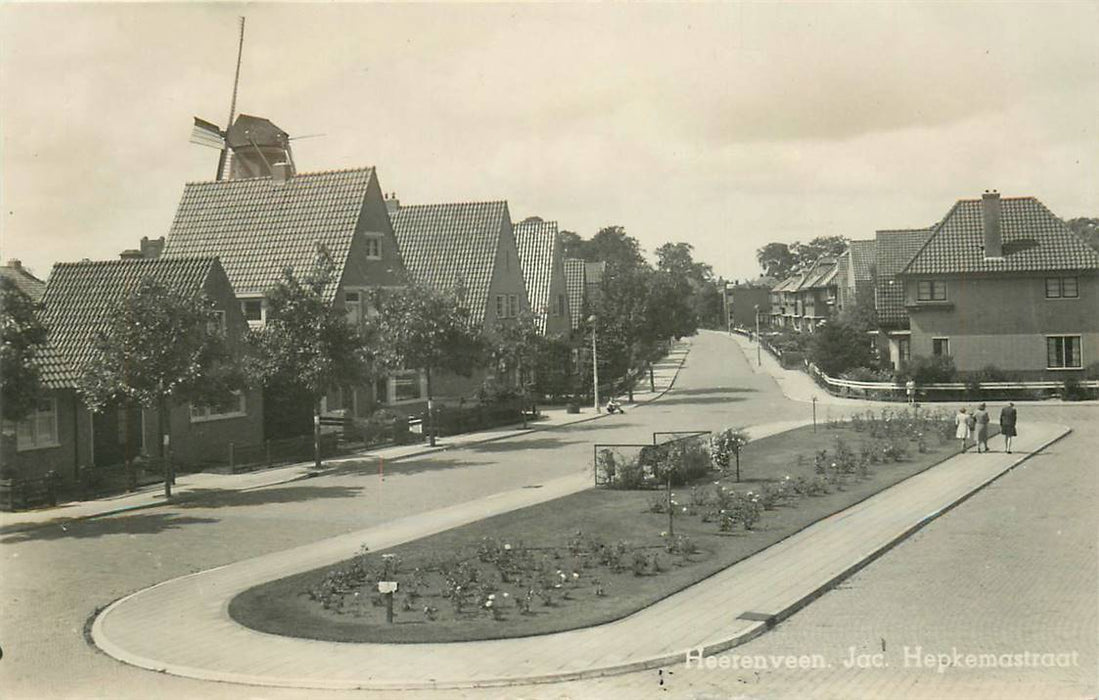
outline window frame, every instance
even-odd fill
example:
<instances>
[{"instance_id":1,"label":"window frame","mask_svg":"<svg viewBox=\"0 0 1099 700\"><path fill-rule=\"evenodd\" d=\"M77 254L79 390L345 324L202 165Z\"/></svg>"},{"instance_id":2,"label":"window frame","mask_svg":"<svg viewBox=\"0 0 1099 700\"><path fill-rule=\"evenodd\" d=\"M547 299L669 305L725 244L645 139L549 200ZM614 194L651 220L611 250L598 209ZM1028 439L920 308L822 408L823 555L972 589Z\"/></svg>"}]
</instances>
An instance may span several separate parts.
<instances>
[{"instance_id":1,"label":"window frame","mask_svg":"<svg viewBox=\"0 0 1099 700\"><path fill-rule=\"evenodd\" d=\"M1081 334L1045 335L1046 342L1047 370L1054 371L1073 371L1083 369L1083 347ZM1057 341L1061 341L1060 355L1059 360L1065 364L1055 365L1050 363L1053 345ZM1067 340L1075 340L1077 365L1070 364L1072 343L1063 342Z\"/></svg>"},{"instance_id":2,"label":"window frame","mask_svg":"<svg viewBox=\"0 0 1099 700\"><path fill-rule=\"evenodd\" d=\"M500 294L496 294L496 314L497 318L506 318L506 295Z\"/></svg>"},{"instance_id":3,"label":"window frame","mask_svg":"<svg viewBox=\"0 0 1099 700\"><path fill-rule=\"evenodd\" d=\"M263 297L245 297L240 299L240 307L243 318L250 327L262 327L266 321L266 305ZM258 319L249 318L248 304L259 304L259 309L260 313Z\"/></svg>"},{"instance_id":4,"label":"window frame","mask_svg":"<svg viewBox=\"0 0 1099 700\"><path fill-rule=\"evenodd\" d=\"M518 295L514 294L509 294L507 297L507 303L508 317L513 318L517 317L519 312L519 306Z\"/></svg>"},{"instance_id":5,"label":"window frame","mask_svg":"<svg viewBox=\"0 0 1099 700\"><path fill-rule=\"evenodd\" d=\"M25 419L16 424L16 451L21 452L60 447L61 443L59 434L57 396L39 397L38 405ZM45 437L39 435L39 428L43 417L47 417L50 423L50 435ZM42 411L43 405L49 405L48 411ZM25 431L30 436L24 436Z\"/></svg>"},{"instance_id":6,"label":"window frame","mask_svg":"<svg viewBox=\"0 0 1099 700\"><path fill-rule=\"evenodd\" d=\"M362 291L357 289L345 289L342 293L345 318L350 325L355 326L361 325L366 317L364 310L364 296ZM351 300L349 295L355 295L355 299ZM351 316L354 311L354 317Z\"/></svg>"},{"instance_id":7,"label":"window frame","mask_svg":"<svg viewBox=\"0 0 1099 700\"><path fill-rule=\"evenodd\" d=\"M235 391L231 393L238 398L237 405L234 410L215 413L213 409L209 406L202 405L191 402L188 406L189 423L199 423L235 419L247 416L247 399L244 391Z\"/></svg>"},{"instance_id":8,"label":"window frame","mask_svg":"<svg viewBox=\"0 0 1099 700\"><path fill-rule=\"evenodd\" d=\"M382 249L382 236L376 235L368 234L364 236L365 246L365 258L369 260L381 260L383 256Z\"/></svg>"},{"instance_id":9,"label":"window frame","mask_svg":"<svg viewBox=\"0 0 1099 700\"><path fill-rule=\"evenodd\" d=\"M950 346L950 337L932 337L932 356L937 357L951 357ZM936 351L937 343L938 345L938 351Z\"/></svg>"},{"instance_id":10,"label":"window frame","mask_svg":"<svg viewBox=\"0 0 1099 700\"><path fill-rule=\"evenodd\" d=\"M1067 299L1071 300L1079 298L1079 290L1078 277L1074 276L1057 276L1044 278L1044 291L1046 299L1055 300ZM1073 292L1071 295L1065 292L1066 282L1071 281ZM1051 294L1051 282L1056 284L1055 294Z\"/></svg>"},{"instance_id":11,"label":"window frame","mask_svg":"<svg viewBox=\"0 0 1099 700\"><path fill-rule=\"evenodd\" d=\"M929 279L931 280L917 280L916 287L916 302L939 302L948 300L947 285L945 281L941 280ZM924 285L927 285L927 295L924 294ZM937 294L941 289L941 296Z\"/></svg>"}]
</instances>

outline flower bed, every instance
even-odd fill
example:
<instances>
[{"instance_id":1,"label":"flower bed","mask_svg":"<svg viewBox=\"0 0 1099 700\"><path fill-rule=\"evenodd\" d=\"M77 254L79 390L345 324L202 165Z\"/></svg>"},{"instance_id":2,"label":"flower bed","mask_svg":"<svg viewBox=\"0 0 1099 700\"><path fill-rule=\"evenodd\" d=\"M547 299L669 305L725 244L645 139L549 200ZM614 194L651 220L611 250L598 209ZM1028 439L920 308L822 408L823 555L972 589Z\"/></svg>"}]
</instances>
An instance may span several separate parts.
<instances>
[{"instance_id":1,"label":"flower bed","mask_svg":"<svg viewBox=\"0 0 1099 700\"><path fill-rule=\"evenodd\" d=\"M742 483L730 469L708 474L704 480L670 491L594 489L488 519L377 553L368 551L340 564L271 582L242 593L230 605L230 615L240 623L265 632L336 641L435 642L533 635L588 626L617 619L654 603L820 520L953 455L952 416L944 412L889 411L846 422L828 422L815 432L809 426L746 444L740 450ZM385 597L377 592L377 583L387 577L400 585L394 599L395 624L386 624Z\"/></svg>"}]
</instances>

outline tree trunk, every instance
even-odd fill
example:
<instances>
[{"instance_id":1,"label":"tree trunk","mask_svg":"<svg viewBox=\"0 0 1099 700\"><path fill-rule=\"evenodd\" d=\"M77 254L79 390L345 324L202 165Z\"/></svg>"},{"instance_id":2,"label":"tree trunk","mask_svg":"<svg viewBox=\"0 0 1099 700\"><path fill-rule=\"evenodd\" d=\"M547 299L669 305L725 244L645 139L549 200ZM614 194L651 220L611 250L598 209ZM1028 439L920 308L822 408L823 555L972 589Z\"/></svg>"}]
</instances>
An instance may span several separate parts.
<instances>
[{"instance_id":1,"label":"tree trunk","mask_svg":"<svg viewBox=\"0 0 1099 700\"><path fill-rule=\"evenodd\" d=\"M429 446L435 447L436 443L436 439L434 427L432 378L431 369L427 368L425 371L426 375L427 399L427 411L423 428L428 433Z\"/></svg>"},{"instance_id":2,"label":"tree trunk","mask_svg":"<svg viewBox=\"0 0 1099 700\"><path fill-rule=\"evenodd\" d=\"M321 404L320 399L315 397L314 400L314 424L313 428L314 468L318 470L322 467L320 445L320 438L321 434L320 430L321 408Z\"/></svg>"},{"instance_id":3,"label":"tree trunk","mask_svg":"<svg viewBox=\"0 0 1099 700\"><path fill-rule=\"evenodd\" d=\"M162 397L157 403L158 420L158 434L159 452L162 462L164 474L164 495L166 500L170 500L172 495L171 487L173 480L169 454L170 448L170 426L167 413L167 403Z\"/></svg>"},{"instance_id":4,"label":"tree trunk","mask_svg":"<svg viewBox=\"0 0 1099 700\"><path fill-rule=\"evenodd\" d=\"M629 347L627 373L626 378L627 385L628 403L634 404L633 383L631 377L634 361L635 354L632 342Z\"/></svg>"},{"instance_id":5,"label":"tree trunk","mask_svg":"<svg viewBox=\"0 0 1099 700\"><path fill-rule=\"evenodd\" d=\"M655 383L653 365L651 361L648 364L648 371L650 383L650 391L655 394Z\"/></svg>"}]
</instances>

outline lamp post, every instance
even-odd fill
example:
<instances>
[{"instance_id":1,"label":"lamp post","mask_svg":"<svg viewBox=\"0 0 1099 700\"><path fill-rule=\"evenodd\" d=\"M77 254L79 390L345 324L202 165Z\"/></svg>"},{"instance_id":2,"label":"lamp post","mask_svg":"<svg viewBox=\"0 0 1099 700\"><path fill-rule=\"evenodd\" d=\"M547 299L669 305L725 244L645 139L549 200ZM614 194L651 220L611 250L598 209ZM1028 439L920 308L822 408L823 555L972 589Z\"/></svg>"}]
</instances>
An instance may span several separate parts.
<instances>
[{"instance_id":1,"label":"lamp post","mask_svg":"<svg viewBox=\"0 0 1099 700\"><path fill-rule=\"evenodd\" d=\"M760 326L759 317L760 313L758 303L755 306L755 336L757 347L757 367L761 366L761 349Z\"/></svg>"},{"instance_id":2,"label":"lamp post","mask_svg":"<svg viewBox=\"0 0 1099 700\"><path fill-rule=\"evenodd\" d=\"M593 385L594 407L596 413L600 412L600 407L598 383L598 365L596 335L596 328L595 324L597 320L596 315L592 315L587 319L592 326L592 341Z\"/></svg>"}]
</instances>

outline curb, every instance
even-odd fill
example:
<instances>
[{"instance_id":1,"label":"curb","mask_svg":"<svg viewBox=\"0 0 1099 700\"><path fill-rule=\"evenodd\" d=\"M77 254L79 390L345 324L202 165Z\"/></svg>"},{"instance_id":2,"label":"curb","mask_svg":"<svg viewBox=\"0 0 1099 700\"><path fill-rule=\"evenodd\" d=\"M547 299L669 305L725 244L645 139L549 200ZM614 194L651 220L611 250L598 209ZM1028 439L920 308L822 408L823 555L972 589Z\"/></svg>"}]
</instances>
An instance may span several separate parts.
<instances>
[{"instance_id":1,"label":"curb","mask_svg":"<svg viewBox=\"0 0 1099 700\"><path fill-rule=\"evenodd\" d=\"M66 524L188 502L208 497L211 493L178 495L169 501L143 503L111 509L90 514L74 516L45 522L35 522L11 525L9 529L1 531L0 535L5 536L52 526L61 526ZM490 443L536 432L555 430L608 417L604 412L565 423L540 427L520 428L515 432L482 439L474 439L458 444L429 447L398 456L389 460L394 462L457 448ZM272 482L239 489L223 489L227 492L239 493L312 479L332 473L335 469L329 468L300 474ZM676 366L668 385L652 396L634 404L640 406L646 405L661 398L672 389L691 347L689 342ZM370 457L369 452L358 457ZM292 464L282 468L291 468L297 465Z\"/></svg>"}]
</instances>

